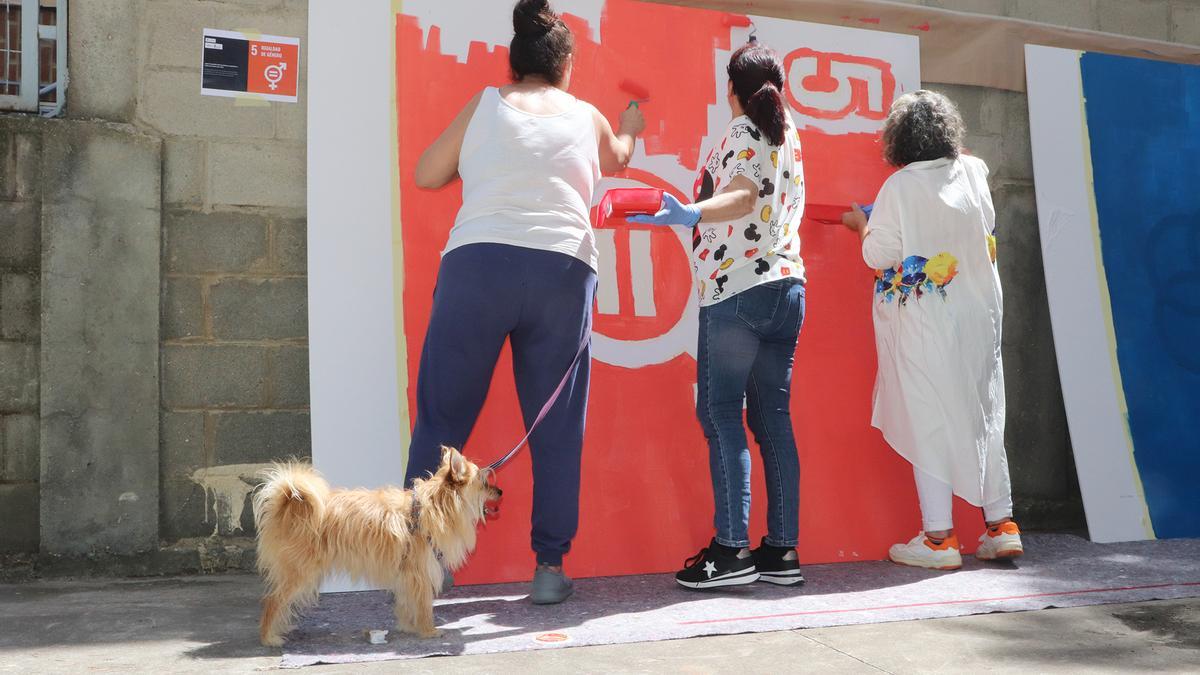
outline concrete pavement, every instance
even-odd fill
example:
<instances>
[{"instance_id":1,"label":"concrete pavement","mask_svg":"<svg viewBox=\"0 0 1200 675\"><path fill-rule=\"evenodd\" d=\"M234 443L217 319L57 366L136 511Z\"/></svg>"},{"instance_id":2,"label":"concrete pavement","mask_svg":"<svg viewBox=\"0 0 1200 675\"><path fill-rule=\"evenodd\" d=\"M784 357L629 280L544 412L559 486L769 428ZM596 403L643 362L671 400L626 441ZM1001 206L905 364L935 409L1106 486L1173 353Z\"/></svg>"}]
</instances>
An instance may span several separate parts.
<instances>
[{"instance_id":1,"label":"concrete pavement","mask_svg":"<svg viewBox=\"0 0 1200 675\"><path fill-rule=\"evenodd\" d=\"M944 619L555 650L311 668L318 673L381 672L444 673L707 673L711 672L942 673L973 671L1005 673L1200 672L1200 598ZM129 580L58 580L0 585L0 673L163 672L180 673L245 672L274 668L279 652L258 646L256 638L258 579L250 574Z\"/></svg>"}]
</instances>

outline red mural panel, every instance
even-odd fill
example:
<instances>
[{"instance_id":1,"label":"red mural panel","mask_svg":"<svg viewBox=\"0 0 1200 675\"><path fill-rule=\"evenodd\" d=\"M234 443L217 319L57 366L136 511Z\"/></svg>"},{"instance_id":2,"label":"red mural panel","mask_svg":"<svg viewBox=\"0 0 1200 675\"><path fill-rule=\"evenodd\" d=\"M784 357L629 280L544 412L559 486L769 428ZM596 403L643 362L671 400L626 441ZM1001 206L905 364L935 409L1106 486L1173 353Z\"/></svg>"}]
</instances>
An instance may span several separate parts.
<instances>
[{"instance_id":1,"label":"red mural panel","mask_svg":"<svg viewBox=\"0 0 1200 675\"><path fill-rule=\"evenodd\" d=\"M863 265L856 239L841 227L804 220L802 252L808 273L807 315L798 346L793 383L793 417L801 464L801 561L807 563L884 558L888 545L909 538L921 527L911 469L869 425L875 358L870 310L873 276ZM685 353L659 363L629 369L594 360L584 456L579 533L565 563L569 575L592 576L673 571L712 537L712 499L707 445L695 417L695 360ZM614 121L629 101L618 85L629 77L651 91L644 142L647 155L673 155L684 167L697 168L709 121L709 108L724 85L723 62L714 68L715 50L729 50L731 29L746 19L716 12L621 0L609 0L603 12L597 45L584 21L567 15L577 46L571 91ZM507 48L472 44L464 61L441 53L439 28L422 28L414 17L398 15L396 29L399 165L404 261L403 307L408 355L409 400L414 409L416 377L441 251L461 201L460 183L436 191L416 190L412 171L420 154L479 89L508 82ZM676 323L695 300L687 252L671 229L628 225L612 222L621 313L596 316L595 331L617 341L656 338ZM802 128L809 204L868 203L891 170L881 161L877 134L829 134ZM535 561L529 547L531 480L528 452L523 452L498 474L505 494L501 515L482 531L476 553L457 581L469 584L530 579ZM506 348L497 367L486 406L464 452L484 464L506 452L524 433ZM635 229L649 229L656 316L636 316L632 310L630 240ZM755 542L765 531L765 500L757 449L751 448L754 466L751 535ZM983 528L979 512L957 501L955 515L963 542L973 542ZM816 57L818 79L831 76L830 64L880 65L839 53ZM851 80L852 106L836 114L872 113L863 81ZM682 194L679 189L645 170L630 169L621 177ZM646 26L667 26L686 39L646 40ZM889 71L885 79L885 110L896 90Z\"/></svg>"}]
</instances>

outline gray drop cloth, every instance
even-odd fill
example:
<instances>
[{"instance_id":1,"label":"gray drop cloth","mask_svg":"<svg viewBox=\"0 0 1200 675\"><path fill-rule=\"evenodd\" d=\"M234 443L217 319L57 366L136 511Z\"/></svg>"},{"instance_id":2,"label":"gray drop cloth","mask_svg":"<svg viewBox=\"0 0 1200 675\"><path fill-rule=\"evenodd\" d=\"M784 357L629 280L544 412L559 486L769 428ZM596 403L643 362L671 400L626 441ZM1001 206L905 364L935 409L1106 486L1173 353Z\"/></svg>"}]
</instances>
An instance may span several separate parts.
<instances>
[{"instance_id":1,"label":"gray drop cloth","mask_svg":"<svg viewBox=\"0 0 1200 675\"><path fill-rule=\"evenodd\" d=\"M391 597L385 592L327 594L301 620L286 642L281 666L294 667L324 663L347 663L443 655L476 654L574 646L666 640L706 635L771 631L1111 603L1200 596L1200 540L1166 540L1100 545L1072 535L1025 535L1026 555L1013 563L982 563L970 558L958 572L928 571L881 562L861 562L805 566L806 585L795 589L760 583L707 593L679 588L668 574L578 580L575 596L559 606L534 606L527 601L525 583L456 588L434 605L441 638L423 640L391 631L386 645L369 645L363 633L368 629L392 629Z\"/></svg>"}]
</instances>

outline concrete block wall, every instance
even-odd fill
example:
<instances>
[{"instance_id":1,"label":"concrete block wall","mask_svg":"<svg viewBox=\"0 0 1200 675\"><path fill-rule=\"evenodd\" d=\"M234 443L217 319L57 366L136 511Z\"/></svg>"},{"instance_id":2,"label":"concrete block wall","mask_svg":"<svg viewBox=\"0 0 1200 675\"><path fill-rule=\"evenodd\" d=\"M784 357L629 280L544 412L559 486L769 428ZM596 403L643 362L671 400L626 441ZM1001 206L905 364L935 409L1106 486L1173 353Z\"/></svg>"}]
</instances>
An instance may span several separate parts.
<instances>
[{"instance_id":1,"label":"concrete block wall","mask_svg":"<svg viewBox=\"0 0 1200 675\"><path fill-rule=\"evenodd\" d=\"M306 282L305 103L251 103L200 95L199 40L204 27L300 37L303 51L307 45L307 3L292 0L224 2L157 0L138 3L136 70L139 74L132 122L163 139L163 231L161 336L160 536L166 544L207 536L248 536L254 534L247 493L256 471L274 458L310 456L308 397ZM301 96L305 94L307 54L301 51Z\"/></svg>"},{"instance_id":2,"label":"concrete block wall","mask_svg":"<svg viewBox=\"0 0 1200 675\"><path fill-rule=\"evenodd\" d=\"M158 548L158 358L161 143L125 124L40 119L22 115L0 115L0 555L41 553L45 557L143 554Z\"/></svg>"},{"instance_id":3,"label":"concrete block wall","mask_svg":"<svg viewBox=\"0 0 1200 675\"><path fill-rule=\"evenodd\" d=\"M111 560L99 568L136 573L252 566L248 536L253 535L248 499L255 475L271 459L310 455L307 354L305 177L307 4L305 0L92 0L72 3L69 60L72 77L66 122L0 114L0 555L37 553L40 566L82 572L78 560ZM301 101L295 104L250 102L200 96L200 35L204 27L301 38Z\"/></svg>"},{"instance_id":4,"label":"concrete block wall","mask_svg":"<svg viewBox=\"0 0 1200 675\"><path fill-rule=\"evenodd\" d=\"M1003 16L1037 22L1156 40L1200 45L1200 3L1195 0L896 0L904 3L997 16Z\"/></svg>"},{"instance_id":5,"label":"concrete block wall","mask_svg":"<svg viewBox=\"0 0 1200 675\"><path fill-rule=\"evenodd\" d=\"M40 199L41 135L20 125L16 129L0 123L0 515L0 553L37 551L39 539L39 420L40 272L41 246Z\"/></svg>"},{"instance_id":6,"label":"concrete block wall","mask_svg":"<svg viewBox=\"0 0 1200 675\"><path fill-rule=\"evenodd\" d=\"M46 557L135 556L158 552L158 526L159 276L161 228L161 141L124 124L52 120L43 125L40 395L40 552Z\"/></svg>"}]
</instances>

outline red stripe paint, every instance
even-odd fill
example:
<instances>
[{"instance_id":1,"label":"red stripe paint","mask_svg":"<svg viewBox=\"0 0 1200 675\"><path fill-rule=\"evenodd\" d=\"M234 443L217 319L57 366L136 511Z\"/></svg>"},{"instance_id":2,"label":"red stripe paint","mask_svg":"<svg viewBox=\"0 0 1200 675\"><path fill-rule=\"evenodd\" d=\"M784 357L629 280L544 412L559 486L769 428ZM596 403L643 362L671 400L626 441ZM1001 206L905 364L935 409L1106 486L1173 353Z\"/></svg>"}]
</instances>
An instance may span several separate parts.
<instances>
[{"instance_id":1,"label":"red stripe paint","mask_svg":"<svg viewBox=\"0 0 1200 675\"><path fill-rule=\"evenodd\" d=\"M874 607L818 610L764 615L687 621L679 622L679 625L692 625L770 619L801 616L861 612L936 606L979 603L1047 597L1079 595L1086 594L1166 588L1200 586L1200 582L1182 582L1150 585L1092 589L995 597L878 606Z\"/></svg>"}]
</instances>

